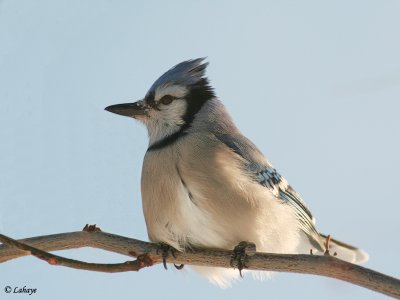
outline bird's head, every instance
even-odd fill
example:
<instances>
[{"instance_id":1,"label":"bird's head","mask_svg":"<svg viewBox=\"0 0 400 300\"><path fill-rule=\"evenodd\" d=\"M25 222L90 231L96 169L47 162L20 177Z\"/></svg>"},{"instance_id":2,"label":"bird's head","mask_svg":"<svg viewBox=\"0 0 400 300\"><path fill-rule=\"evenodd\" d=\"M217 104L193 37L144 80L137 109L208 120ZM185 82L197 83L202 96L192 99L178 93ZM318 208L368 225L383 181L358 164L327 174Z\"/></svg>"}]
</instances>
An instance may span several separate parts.
<instances>
[{"instance_id":1,"label":"bird's head","mask_svg":"<svg viewBox=\"0 0 400 300\"><path fill-rule=\"evenodd\" d=\"M166 141L184 132L191 124L196 115L207 101L215 97L213 90L210 86L208 80L205 76L205 70L208 64L203 62L205 58L199 58L182 62L170 69L154 82L144 98L136 102L112 105L105 108L108 111L125 116L134 118L145 124L148 130L150 147Z\"/></svg>"}]
</instances>

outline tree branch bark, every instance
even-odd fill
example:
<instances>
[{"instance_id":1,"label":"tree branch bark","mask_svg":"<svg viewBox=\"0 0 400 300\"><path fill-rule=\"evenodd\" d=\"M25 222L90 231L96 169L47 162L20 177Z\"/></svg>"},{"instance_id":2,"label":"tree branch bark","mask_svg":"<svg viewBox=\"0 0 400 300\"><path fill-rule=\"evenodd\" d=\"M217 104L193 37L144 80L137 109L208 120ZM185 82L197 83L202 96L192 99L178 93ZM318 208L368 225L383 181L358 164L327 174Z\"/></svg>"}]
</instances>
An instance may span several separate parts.
<instances>
[{"instance_id":1,"label":"tree branch bark","mask_svg":"<svg viewBox=\"0 0 400 300\"><path fill-rule=\"evenodd\" d=\"M104 232L93 226L86 226L83 231L65 233L28 238L17 241L0 234L0 241L4 244L0 245L0 263L27 255L33 255L51 264L86 270L105 272L137 271L144 267L162 262L163 258L159 252L159 245ZM296 254L272 254L258 252L248 258L246 266L250 270L259 270L311 274L334 278L358 285L362 287L400 299L400 280L366 268L340 260L332 256L323 256ZM232 251L217 249L193 249L182 253L177 251L175 256L171 256L166 259L168 263L217 267L231 268L230 262ZM83 247L92 247L136 258L138 259L118 264L100 264L88 263L70 259L48 253L50 251L73 249Z\"/></svg>"}]
</instances>

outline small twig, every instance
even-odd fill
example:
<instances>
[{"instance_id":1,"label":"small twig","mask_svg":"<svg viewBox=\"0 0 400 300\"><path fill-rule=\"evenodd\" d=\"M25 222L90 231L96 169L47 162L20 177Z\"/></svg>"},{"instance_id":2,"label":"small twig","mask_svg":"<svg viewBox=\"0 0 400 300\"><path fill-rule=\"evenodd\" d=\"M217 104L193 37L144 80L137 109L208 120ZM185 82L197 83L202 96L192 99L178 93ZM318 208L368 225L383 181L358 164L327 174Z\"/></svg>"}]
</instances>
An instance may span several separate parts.
<instances>
[{"instance_id":1,"label":"small twig","mask_svg":"<svg viewBox=\"0 0 400 300\"><path fill-rule=\"evenodd\" d=\"M91 232L100 232L101 230L100 228L96 226L96 224L91 225L87 224L86 224L82 230L82 231Z\"/></svg>"},{"instance_id":2,"label":"small twig","mask_svg":"<svg viewBox=\"0 0 400 300\"><path fill-rule=\"evenodd\" d=\"M326 237L325 246L325 250L326 248L324 255L326 255L330 256L330 249L329 251L330 247L331 235L327 235Z\"/></svg>"}]
</instances>

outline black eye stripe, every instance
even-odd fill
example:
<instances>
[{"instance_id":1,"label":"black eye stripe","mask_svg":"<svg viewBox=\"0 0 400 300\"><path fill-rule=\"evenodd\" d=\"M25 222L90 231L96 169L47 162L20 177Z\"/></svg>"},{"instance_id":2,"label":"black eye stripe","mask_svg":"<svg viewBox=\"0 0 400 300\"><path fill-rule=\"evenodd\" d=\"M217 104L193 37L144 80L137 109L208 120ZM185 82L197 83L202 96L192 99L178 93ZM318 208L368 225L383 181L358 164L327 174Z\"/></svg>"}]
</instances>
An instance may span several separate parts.
<instances>
[{"instance_id":1,"label":"black eye stripe","mask_svg":"<svg viewBox=\"0 0 400 300\"><path fill-rule=\"evenodd\" d=\"M153 92L148 94L147 94L145 98L144 99L145 103L149 106L151 107L155 107L155 98L154 100L155 96Z\"/></svg>"}]
</instances>

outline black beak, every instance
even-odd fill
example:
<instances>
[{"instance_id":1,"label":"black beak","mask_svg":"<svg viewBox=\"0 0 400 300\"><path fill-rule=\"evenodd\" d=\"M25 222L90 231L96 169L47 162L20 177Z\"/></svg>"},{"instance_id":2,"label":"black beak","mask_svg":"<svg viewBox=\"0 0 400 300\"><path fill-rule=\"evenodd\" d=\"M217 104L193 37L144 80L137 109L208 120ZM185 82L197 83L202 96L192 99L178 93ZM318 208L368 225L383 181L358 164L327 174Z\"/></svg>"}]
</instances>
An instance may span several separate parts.
<instances>
[{"instance_id":1,"label":"black beak","mask_svg":"<svg viewBox=\"0 0 400 300\"><path fill-rule=\"evenodd\" d=\"M146 107L143 102L144 101L139 101L137 102L112 105L105 108L108 111L117 114L130 117L134 117L140 115L145 115L146 113L145 111Z\"/></svg>"}]
</instances>

